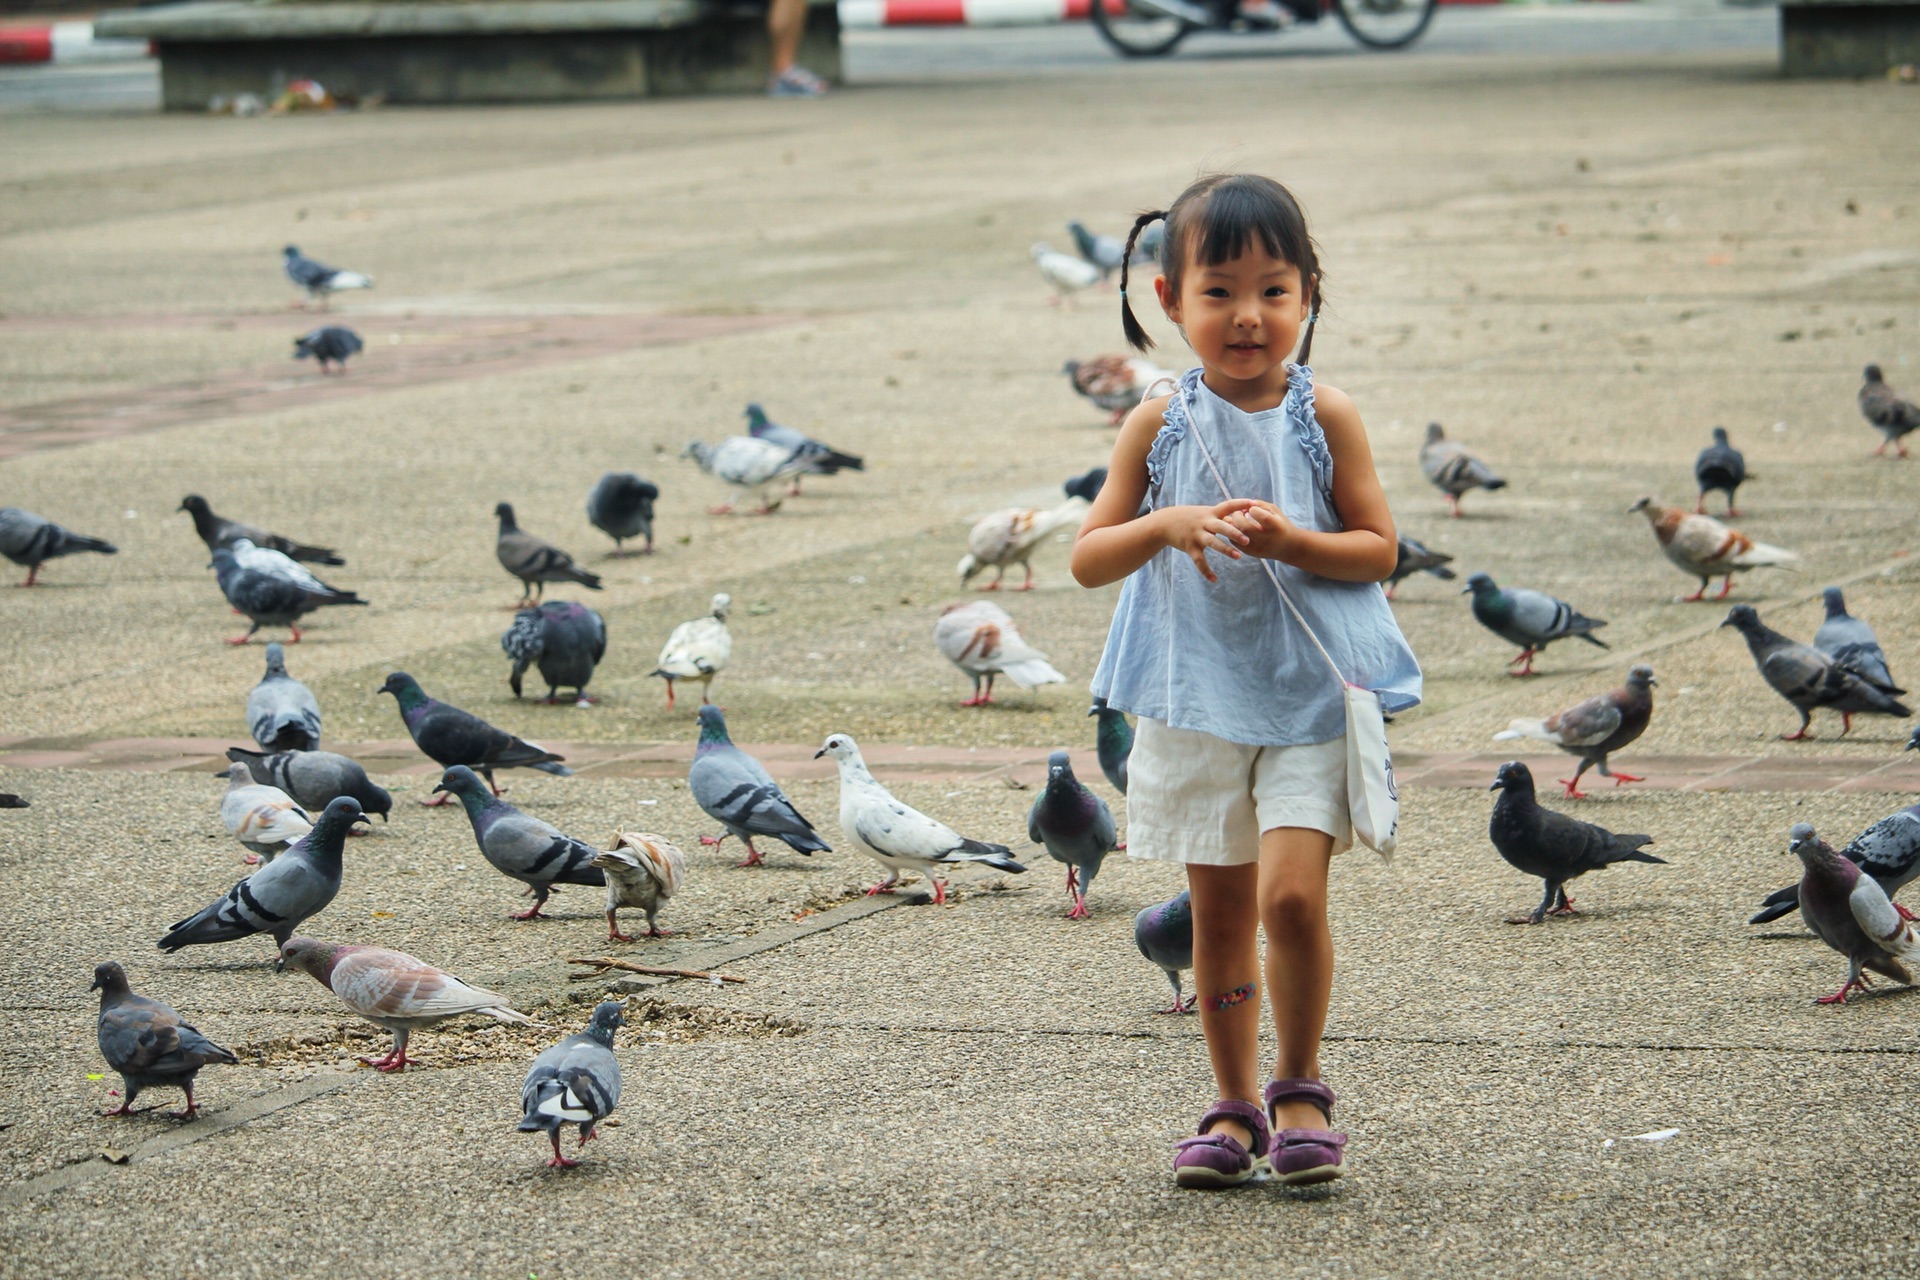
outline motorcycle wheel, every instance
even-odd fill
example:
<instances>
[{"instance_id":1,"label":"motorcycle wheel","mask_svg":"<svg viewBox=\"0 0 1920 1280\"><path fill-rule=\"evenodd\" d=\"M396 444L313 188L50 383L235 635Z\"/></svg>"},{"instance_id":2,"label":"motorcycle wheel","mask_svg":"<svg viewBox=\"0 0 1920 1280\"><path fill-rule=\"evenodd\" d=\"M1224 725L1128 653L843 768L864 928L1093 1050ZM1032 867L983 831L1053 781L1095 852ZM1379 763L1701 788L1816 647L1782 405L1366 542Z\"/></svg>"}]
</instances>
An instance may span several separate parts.
<instances>
[{"instance_id":1,"label":"motorcycle wheel","mask_svg":"<svg viewBox=\"0 0 1920 1280\"><path fill-rule=\"evenodd\" d=\"M1092 0L1089 17L1099 34L1116 52L1126 57L1152 57L1167 55L1195 28L1189 23L1128 0L1115 0L1117 7L1124 6L1120 12L1109 12L1107 0Z\"/></svg>"},{"instance_id":2,"label":"motorcycle wheel","mask_svg":"<svg viewBox=\"0 0 1920 1280\"><path fill-rule=\"evenodd\" d=\"M1333 6L1341 24L1357 42L1374 49L1395 49L1405 47L1425 32L1434 15L1438 0L1336 0Z\"/></svg>"}]
</instances>

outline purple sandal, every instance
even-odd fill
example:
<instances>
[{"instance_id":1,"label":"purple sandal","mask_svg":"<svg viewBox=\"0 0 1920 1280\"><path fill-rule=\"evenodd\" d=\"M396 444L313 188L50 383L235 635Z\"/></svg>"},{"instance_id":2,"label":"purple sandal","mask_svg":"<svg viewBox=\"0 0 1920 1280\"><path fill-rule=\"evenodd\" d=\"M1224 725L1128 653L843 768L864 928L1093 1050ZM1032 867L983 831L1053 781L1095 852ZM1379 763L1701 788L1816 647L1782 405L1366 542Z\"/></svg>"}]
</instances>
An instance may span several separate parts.
<instances>
[{"instance_id":1,"label":"purple sandal","mask_svg":"<svg viewBox=\"0 0 1920 1280\"><path fill-rule=\"evenodd\" d=\"M1266 1115L1258 1108L1240 1100L1218 1100L1200 1119L1198 1135L1179 1141L1174 1166L1177 1186L1189 1189L1221 1189L1244 1184L1262 1173L1271 1139ZM1253 1134L1253 1151L1227 1133L1209 1131L1212 1125L1231 1119L1245 1125Z\"/></svg>"},{"instance_id":2,"label":"purple sandal","mask_svg":"<svg viewBox=\"0 0 1920 1280\"><path fill-rule=\"evenodd\" d=\"M1270 1139L1269 1162L1273 1174L1282 1183L1302 1185L1331 1181L1342 1176L1346 1134L1327 1130L1290 1128L1274 1130ZM1317 1105L1328 1115L1329 1124L1336 1095L1320 1081L1311 1079L1270 1080L1265 1089L1264 1098L1268 1115L1280 1103L1305 1101Z\"/></svg>"}]
</instances>

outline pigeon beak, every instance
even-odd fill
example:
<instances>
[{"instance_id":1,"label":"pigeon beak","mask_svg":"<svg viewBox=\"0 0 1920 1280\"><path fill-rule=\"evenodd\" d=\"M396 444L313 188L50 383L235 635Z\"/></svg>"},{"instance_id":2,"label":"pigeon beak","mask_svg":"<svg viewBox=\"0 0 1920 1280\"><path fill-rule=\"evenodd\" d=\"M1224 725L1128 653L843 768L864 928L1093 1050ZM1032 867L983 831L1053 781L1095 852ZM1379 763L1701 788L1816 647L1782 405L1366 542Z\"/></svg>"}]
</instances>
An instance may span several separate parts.
<instances>
[{"instance_id":1,"label":"pigeon beak","mask_svg":"<svg viewBox=\"0 0 1920 1280\"><path fill-rule=\"evenodd\" d=\"M815 752L813 758L817 760L827 754L827 751L825 747Z\"/></svg>"},{"instance_id":2,"label":"pigeon beak","mask_svg":"<svg viewBox=\"0 0 1920 1280\"><path fill-rule=\"evenodd\" d=\"M1470 585L1461 589L1460 594L1471 594L1473 589Z\"/></svg>"},{"instance_id":3,"label":"pigeon beak","mask_svg":"<svg viewBox=\"0 0 1920 1280\"><path fill-rule=\"evenodd\" d=\"M101 989L101 983L97 977L89 986L89 991Z\"/></svg>"},{"instance_id":4,"label":"pigeon beak","mask_svg":"<svg viewBox=\"0 0 1920 1280\"><path fill-rule=\"evenodd\" d=\"M1504 779L1496 778L1490 785L1488 791L1504 789L1505 784Z\"/></svg>"},{"instance_id":5,"label":"pigeon beak","mask_svg":"<svg viewBox=\"0 0 1920 1280\"><path fill-rule=\"evenodd\" d=\"M449 788L444 783L435 786L430 794L439 794L445 792L449 792Z\"/></svg>"}]
</instances>

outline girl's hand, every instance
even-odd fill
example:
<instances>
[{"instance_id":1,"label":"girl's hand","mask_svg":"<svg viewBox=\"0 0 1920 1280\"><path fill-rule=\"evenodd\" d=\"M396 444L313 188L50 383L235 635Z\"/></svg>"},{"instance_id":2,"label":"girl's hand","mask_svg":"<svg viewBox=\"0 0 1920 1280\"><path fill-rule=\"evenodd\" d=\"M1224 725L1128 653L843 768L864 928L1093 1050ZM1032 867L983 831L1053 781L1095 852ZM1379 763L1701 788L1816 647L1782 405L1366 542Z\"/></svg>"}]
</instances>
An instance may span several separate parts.
<instances>
[{"instance_id":1,"label":"girl's hand","mask_svg":"<svg viewBox=\"0 0 1920 1280\"><path fill-rule=\"evenodd\" d=\"M1241 549L1249 544L1250 536L1243 528L1246 512L1257 504L1251 499L1232 499L1212 507L1196 506L1169 507L1155 513L1162 526L1162 536L1165 544L1188 555L1208 582L1217 582L1217 577L1207 561L1208 551L1225 554L1231 559L1241 559Z\"/></svg>"},{"instance_id":2,"label":"girl's hand","mask_svg":"<svg viewBox=\"0 0 1920 1280\"><path fill-rule=\"evenodd\" d=\"M1230 518L1247 537L1246 547L1249 553L1256 556L1290 563L1301 548L1300 530L1290 522L1278 507L1263 501L1255 501L1245 510Z\"/></svg>"}]
</instances>

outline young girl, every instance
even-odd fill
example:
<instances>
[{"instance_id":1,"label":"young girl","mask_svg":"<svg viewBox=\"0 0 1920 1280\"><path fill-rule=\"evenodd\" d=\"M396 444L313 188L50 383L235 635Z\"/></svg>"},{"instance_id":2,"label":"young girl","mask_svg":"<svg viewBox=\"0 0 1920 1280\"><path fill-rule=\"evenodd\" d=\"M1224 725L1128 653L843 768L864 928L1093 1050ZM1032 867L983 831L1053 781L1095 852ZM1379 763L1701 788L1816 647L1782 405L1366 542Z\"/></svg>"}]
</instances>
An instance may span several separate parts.
<instances>
[{"instance_id":1,"label":"young girl","mask_svg":"<svg viewBox=\"0 0 1920 1280\"><path fill-rule=\"evenodd\" d=\"M1152 282L1160 304L1201 360L1170 396L1144 401L1123 424L1103 486L1073 549L1072 572L1088 588L1126 578L1092 693L1140 717L1130 765L1128 836L1132 856L1186 863L1193 911L1195 980L1218 1096L1173 1160L1181 1187L1237 1186L1268 1168L1285 1183L1321 1182L1341 1176L1346 1135L1330 1131L1335 1094L1320 1080L1318 1055L1330 994L1333 955L1326 910L1329 858L1352 842L1346 795L1343 691L1255 558L1273 562L1283 585L1348 680L1378 692L1389 714L1419 702L1421 673L1377 586L1396 565L1396 534L1357 409L1341 391L1315 384L1307 361L1322 277L1302 211L1287 189L1265 177L1232 174L1197 181L1166 210L1141 216L1128 245L1155 219L1165 218L1164 273ZM1259 968L1255 926L1266 931L1265 978L1279 1041L1273 1077L1258 1089ZM1129 341L1142 350L1153 345L1131 313L1123 267L1122 318Z\"/></svg>"}]
</instances>

